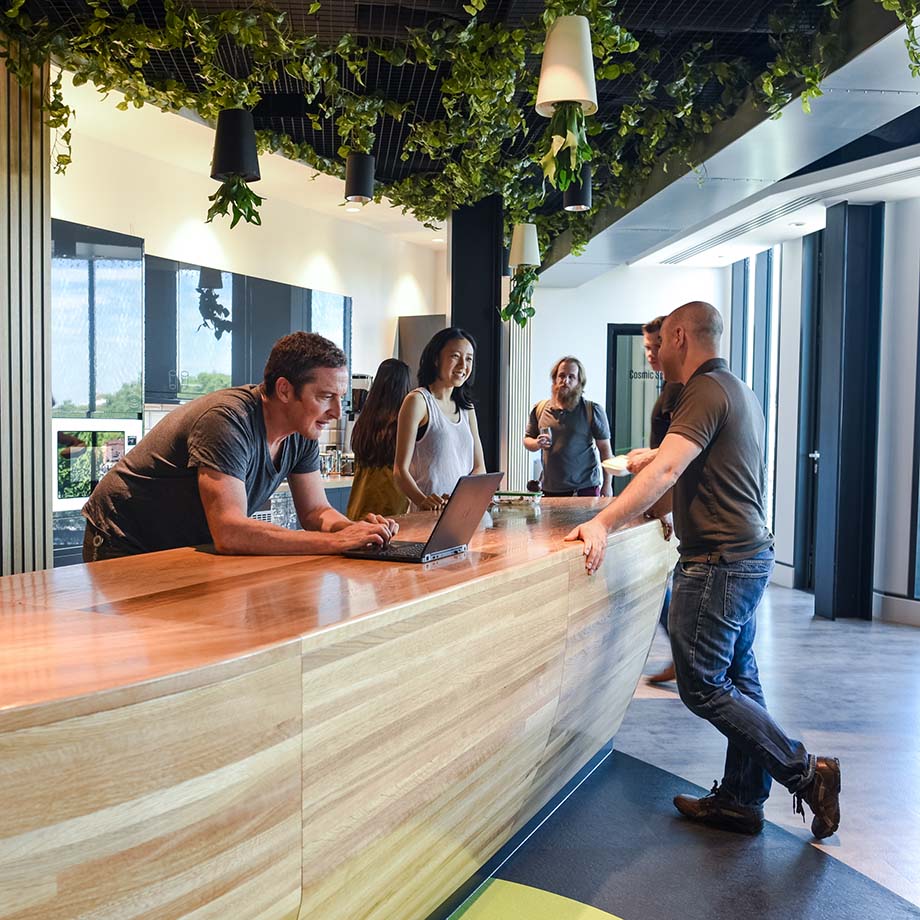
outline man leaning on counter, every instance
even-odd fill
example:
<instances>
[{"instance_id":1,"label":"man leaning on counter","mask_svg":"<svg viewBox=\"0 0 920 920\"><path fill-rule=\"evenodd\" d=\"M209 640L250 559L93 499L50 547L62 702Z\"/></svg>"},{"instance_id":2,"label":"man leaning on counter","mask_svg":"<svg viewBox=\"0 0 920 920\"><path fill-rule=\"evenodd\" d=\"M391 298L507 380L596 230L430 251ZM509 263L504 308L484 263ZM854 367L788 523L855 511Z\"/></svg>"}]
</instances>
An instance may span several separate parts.
<instances>
[{"instance_id":1,"label":"man leaning on counter","mask_svg":"<svg viewBox=\"0 0 920 920\"><path fill-rule=\"evenodd\" d=\"M334 554L372 544L385 545L399 529L395 521L373 513L354 523L328 505L319 471L318 436L329 423L340 416L348 381L346 354L333 343L316 333L295 332L276 341L266 364L263 383L228 388L205 395L173 410L105 475L82 510L87 522L82 554L86 562L209 543L221 554ZM286 477L302 530L294 531L248 517L267 500Z\"/></svg>"}]
</instances>

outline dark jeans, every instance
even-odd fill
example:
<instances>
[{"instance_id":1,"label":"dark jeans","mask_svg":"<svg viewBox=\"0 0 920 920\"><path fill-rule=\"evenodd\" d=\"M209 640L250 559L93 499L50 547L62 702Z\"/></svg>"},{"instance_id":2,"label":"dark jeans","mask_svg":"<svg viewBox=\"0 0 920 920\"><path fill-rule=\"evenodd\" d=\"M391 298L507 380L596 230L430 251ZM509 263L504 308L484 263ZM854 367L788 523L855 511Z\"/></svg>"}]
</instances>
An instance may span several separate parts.
<instances>
[{"instance_id":1,"label":"dark jeans","mask_svg":"<svg viewBox=\"0 0 920 920\"><path fill-rule=\"evenodd\" d=\"M562 492L557 492L543 491L543 497L596 497L600 496L601 486L590 486L581 489Z\"/></svg>"},{"instance_id":2,"label":"dark jeans","mask_svg":"<svg viewBox=\"0 0 920 920\"><path fill-rule=\"evenodd\" d=\"M761 807L769 795L772 776L793 793L808 783L814 775L815 759L800 742L789 738L767 712L753 649L756 628L755 614L775 563L772 548L754 557L731 563L677 563L669 614L669 631L680 697L692 712L708 721L729 739L721 789L743 806Z\"/></svg>"}]
</instances>

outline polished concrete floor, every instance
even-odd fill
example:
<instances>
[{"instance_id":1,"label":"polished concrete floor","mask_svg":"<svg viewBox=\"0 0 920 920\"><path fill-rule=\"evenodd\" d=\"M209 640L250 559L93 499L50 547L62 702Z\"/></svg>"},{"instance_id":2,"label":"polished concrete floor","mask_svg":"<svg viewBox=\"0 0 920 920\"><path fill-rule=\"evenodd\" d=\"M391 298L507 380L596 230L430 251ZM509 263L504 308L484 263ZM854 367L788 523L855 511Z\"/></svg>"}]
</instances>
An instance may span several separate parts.
<instances>
[{"instance_id":1,"label":"polished concrete floor","mask_svg":"<svg viewBox=\"0 0 920 920\"><path fill-rule=\"evenodd\" d=\"M920 905L920 736L920 629L865 621L841 620L833 622L814 618L812 595L771 585L758 615L758 636L755 647L769 709L789 735L802 739L811 752L838 756L842 766L841 825L838 833L821 843L814 842L801 817L793 814L791 796L777 785L766 807L767 819L874 880L914 904ZM721 735L682 706L673 684L655 688L642 683L614 742L615 749L707 788L721 775L725 743ZM655 672L670 653L663 632L656 638L646 671Z\"/></svg>"}]
</instances>

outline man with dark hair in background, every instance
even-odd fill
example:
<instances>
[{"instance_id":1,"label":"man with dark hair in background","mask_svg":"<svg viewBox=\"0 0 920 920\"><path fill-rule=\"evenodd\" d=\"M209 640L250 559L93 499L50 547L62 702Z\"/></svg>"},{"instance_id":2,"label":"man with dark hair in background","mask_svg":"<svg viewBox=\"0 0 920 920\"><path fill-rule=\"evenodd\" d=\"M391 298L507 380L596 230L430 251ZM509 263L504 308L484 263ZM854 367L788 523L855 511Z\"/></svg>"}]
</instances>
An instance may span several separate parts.
<instances>
[{"instance_id":1,"label":"man with dark hair in background","mask_svg":"<svg viewBox=\"0 0 920 920\"><path fill-rule=\"evenodd\" d=\"M631 473L638 472L644 463L649 450L656 450L661 444L668 430L672 416L683 389L682 384L665 380L651 412L649 447L635 449L629 452L627 468ZM659 359L659 351L661 343L661 329L665 316L659 316L642 326L643 344L647 362L651 370L657 374L663 374ZM651 515L661 519L667 535L673 530L671 494L667 491L651 509ZM650 684L673 681L676 675L673 660L660 671L646 678ZM668 632L668 616L671 592L671 578L669 578L661 613L660 621L666 633Z\"/></svg>"},{"instance_id":2,"label":"man with dark hair in background","mask_svg":"<svg viewBox=\"0 0 920 920\"><path fill-rule=\"evenodd\" d=\"M551 370L552 397L538 403L532 408L523 440L524 445L531 453L542 449L543 469L542 491L548 497L558 497L611 495L611 473L598 465L598 451L602 462L612 456L609 425L603 407L584 399L583 393L586 383L586 374L582 363L575 357L567 356L558 360Z\"/></svg>"},{"instance_id":3,"label":"man with dark hair in background","mask_svg":"<svg viewBox=\"0 0 920 920\"><path fill-rule=\"evenodd\" d=\"M348 382L345 354L332 342L315 333L296 332L277 340L270 354L261 384L232 387L207 394L173 410L105 475L82 510L87 522L83 550L84 562L209 543L221 554L331 554L371 544L386 544L397 531L397 523L372 513L356 524L330 507L319 474L318 436L334 419L339 418ZM302 529L295 532L248 516L265 503L286 477Z\"/></svg>"},{"instance_id":4,"label":"man with dark hair in background","mask_svg":"<svg viewBox=\"0 0 920 920\"><path fill-rule=\"evenodd\" d=\"M685 385L663 443L620 496L592 520L574 529L565 540L583 540L588 574L597 570L605 554L608 534L645 512L660 496L673 487L675 527L680 541L669 619L671 644L681 699L693 713L707 720L728 739L723 778L706 797L679 795L673 801L679 812L690 819L728 830L756 835L764 826L763 808L774 778L793 794L796 809L803 815L806 802L814 814L810 830L817 839L830 836L839 826L840 765L836 758L813 756L800 741L789 738L767 711L754 654L755 613L774 567L773 537L765 522L764 415L752 391L731 372L719 353L723 321L713 305L691 301L671 313L662 324L659 358L666 379Z\"/></svg>"}]
</instances>

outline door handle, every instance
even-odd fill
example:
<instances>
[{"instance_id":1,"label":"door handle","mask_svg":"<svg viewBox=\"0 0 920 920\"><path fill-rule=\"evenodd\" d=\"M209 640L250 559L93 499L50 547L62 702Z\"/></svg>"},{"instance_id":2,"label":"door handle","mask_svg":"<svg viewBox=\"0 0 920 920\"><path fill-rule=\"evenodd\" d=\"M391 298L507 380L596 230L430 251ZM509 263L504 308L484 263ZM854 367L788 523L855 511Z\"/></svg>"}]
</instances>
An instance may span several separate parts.
<instances>
[{"instance_id":1,"label":"door handle","mask_svg":"<svg viewBox=\"0 0 920 920\"><path fill-rule=\"evenodd\" d=\"M807 455L813 462L813 473L816 475L818 472L818 462L820 458L820 454L818 450L811 452Z\"/></svg>"}]
</instances>

